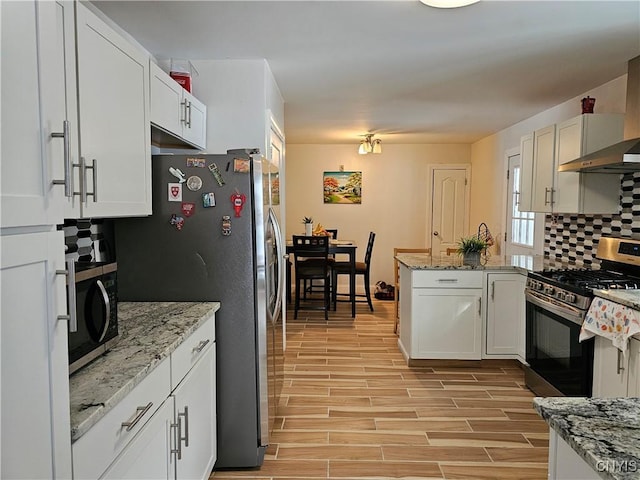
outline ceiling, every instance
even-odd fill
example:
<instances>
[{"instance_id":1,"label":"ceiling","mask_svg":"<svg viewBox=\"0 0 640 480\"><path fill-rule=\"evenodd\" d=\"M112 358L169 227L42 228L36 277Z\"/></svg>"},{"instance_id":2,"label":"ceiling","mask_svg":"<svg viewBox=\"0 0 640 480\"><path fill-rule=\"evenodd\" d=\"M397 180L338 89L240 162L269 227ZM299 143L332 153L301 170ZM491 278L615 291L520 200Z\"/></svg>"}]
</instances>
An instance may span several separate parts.
<instances>
[{"instance_id":1,"label":"ceiling","mask_svg":"<svg viewBox=\"0 0 640 480\"><path fill-rule=\"evenodd\" d=\"M628 60L640 54L640 1L482 1L460 9L434 9L415 0L339 1L141 1L119 0L92 2L159 59L267 59L285 102L285 133L287 143L357 143L360 135L371 132L386 143L471 143L625 74Z\"/></svg>"}]
</instances>

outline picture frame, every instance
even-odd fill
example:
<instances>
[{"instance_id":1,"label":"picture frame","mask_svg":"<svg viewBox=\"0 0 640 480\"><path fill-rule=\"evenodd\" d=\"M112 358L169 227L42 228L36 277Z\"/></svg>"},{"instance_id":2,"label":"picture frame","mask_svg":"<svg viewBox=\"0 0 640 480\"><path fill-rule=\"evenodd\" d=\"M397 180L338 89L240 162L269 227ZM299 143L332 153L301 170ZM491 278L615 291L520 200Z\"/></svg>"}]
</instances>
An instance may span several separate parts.
<instances>
[{"instance_id":1,"label":"picture frame","mask_svg":"<svg viewBox=\"0 0 640 480\"><path fill-rule=\"evenodd\" d=\"M323 195L325 204L362 204L362 171L325 171L323 174Z\"/></svg>"}]
</instances>

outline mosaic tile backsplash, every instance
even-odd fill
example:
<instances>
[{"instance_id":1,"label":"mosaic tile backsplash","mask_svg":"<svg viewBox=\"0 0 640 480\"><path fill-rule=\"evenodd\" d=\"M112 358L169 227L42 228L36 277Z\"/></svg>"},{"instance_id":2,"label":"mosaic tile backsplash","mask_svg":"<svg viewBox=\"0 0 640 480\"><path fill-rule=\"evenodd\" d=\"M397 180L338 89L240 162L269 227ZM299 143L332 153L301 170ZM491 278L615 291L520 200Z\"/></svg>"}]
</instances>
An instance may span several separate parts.
<instances>
[{"instance_id":1,"label":"mosaic tile backsplash","mask_svg":"<svg viewBox=\"0 0 640 480\"><path fill-rule=\"evenodd\" d=\"M113 250L112 229L109 221L98 219L67 219L64 224L58 227L60 229L64 231L65 243L65 256L67 260L71 259L82 262L99 261L111 261L114 259Z\"/></svg>"},{"instance_id":2,"label":"mosaic tile backsplash","mask_svg":"<svg viewBox=\"0 0 640 480\"><path fill-rule=\"evenodd\" d=\"M640 239L640 172L621 175L621 192L619 212L608 215L589 215L565 214L547 215L545 221L545 237L544 254L549 257L584 265L599 264L599 260L595 258L598 241L601 236L626 237Z\"/></svg>"}]
</instances>

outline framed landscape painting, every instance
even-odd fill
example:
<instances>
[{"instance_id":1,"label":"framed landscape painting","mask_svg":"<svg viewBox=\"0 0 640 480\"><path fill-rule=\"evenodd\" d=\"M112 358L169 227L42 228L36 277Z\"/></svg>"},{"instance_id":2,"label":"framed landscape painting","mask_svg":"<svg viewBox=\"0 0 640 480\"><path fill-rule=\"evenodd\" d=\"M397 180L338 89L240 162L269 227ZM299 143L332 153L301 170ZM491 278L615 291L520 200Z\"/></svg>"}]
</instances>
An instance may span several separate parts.
<instances>
[{"instance_id":1,"label":"framed landscape painting","mask_svg":"<svg viewBox=\"0 0 640 480\"><path fill-rule=\"evenodd\" d=\"M362 171L335 171L333 172L324 172L323 177L323 185L324 203L341 204L362 204Z\"/></svg>"}]
</instances>

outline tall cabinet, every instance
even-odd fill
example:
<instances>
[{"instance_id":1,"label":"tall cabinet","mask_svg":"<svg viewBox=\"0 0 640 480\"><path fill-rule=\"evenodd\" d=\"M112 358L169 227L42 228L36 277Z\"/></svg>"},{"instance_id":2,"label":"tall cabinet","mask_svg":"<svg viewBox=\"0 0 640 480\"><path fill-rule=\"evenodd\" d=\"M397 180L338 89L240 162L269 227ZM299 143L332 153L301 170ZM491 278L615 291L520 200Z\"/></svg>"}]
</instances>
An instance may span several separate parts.
<instances>
[{"instance_id":1,"label":"tall cabinet","mask_svg":"<svg viewBox=\"0 0 640 480\"><path fill-rule=\"evenodd\" d=\"M1 150L1 231L0 382L0 478L49 479L71 479L71 461L65 287L64 242L63 233L56 230L56 224L62 223L65 200L64 170L65 141L60 135L68 118L64 92L65 64L58 61L73 5L68 2L0 2L2 44L1 69Z\"/></svg>"}]
</instances>

